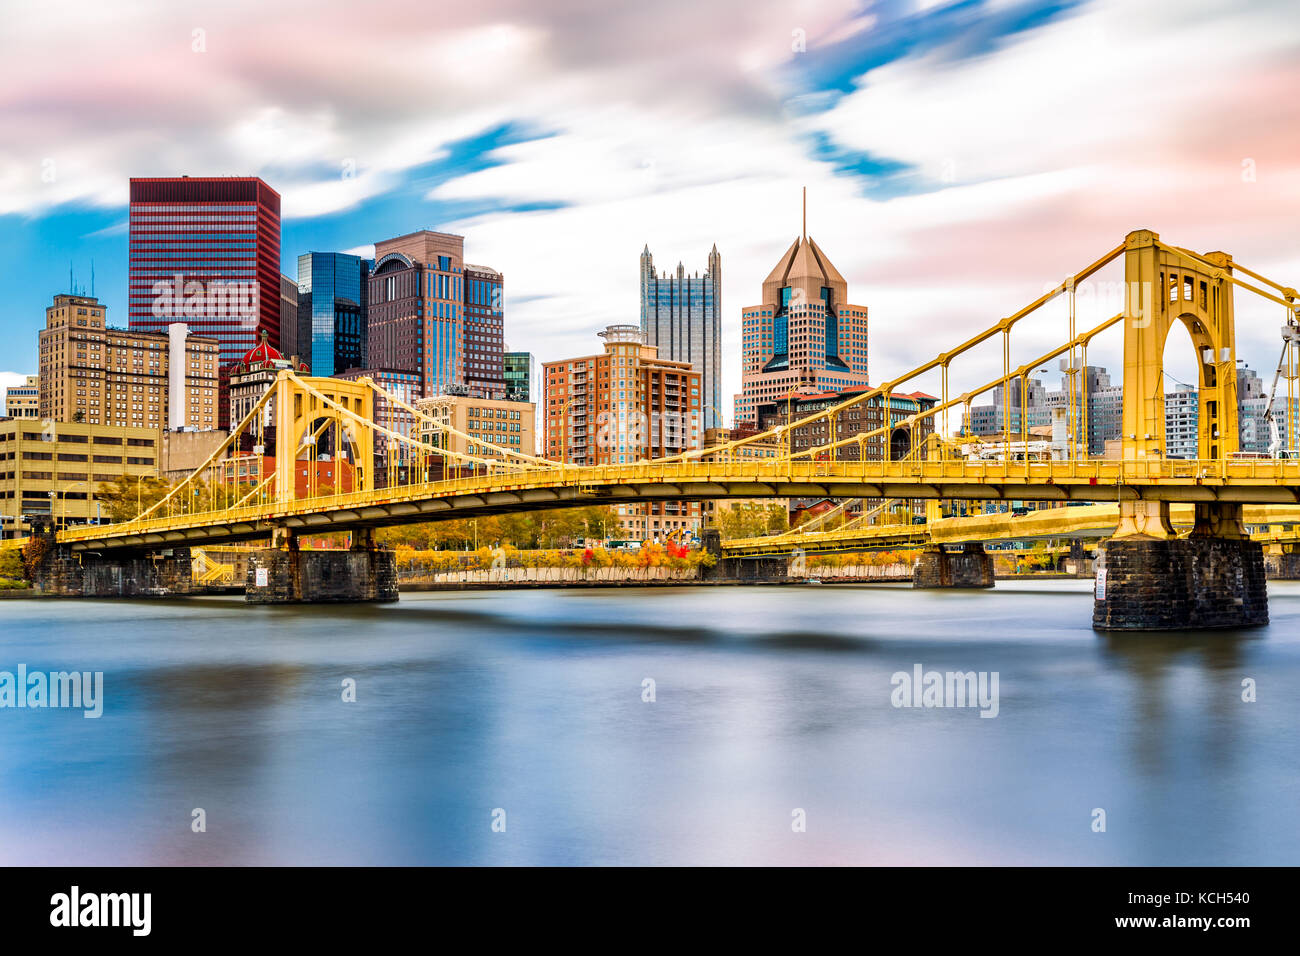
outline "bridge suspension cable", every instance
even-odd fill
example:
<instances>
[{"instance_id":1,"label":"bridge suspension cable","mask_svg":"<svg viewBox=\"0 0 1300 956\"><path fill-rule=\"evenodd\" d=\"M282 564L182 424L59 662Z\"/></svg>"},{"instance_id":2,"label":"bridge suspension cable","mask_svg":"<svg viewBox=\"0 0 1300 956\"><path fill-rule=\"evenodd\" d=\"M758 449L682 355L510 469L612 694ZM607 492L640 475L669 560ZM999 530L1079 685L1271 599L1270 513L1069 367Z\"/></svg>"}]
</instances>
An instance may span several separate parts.
<instances>
[{"instance_id":1,"label":"bridge suspension cable","mask_svg":"<svg viewBox=\"0 0 1300 956\"><path fill-rule=\"evenodd\" d=\"M830 418L847 409L867 404L873 399L888 396L900 386L923 374L938 368L946 369L954 357L965 353L999 334L1009 334L1010 329L1027 316L1103 268L1126 250L1122 243L1101 257L1022 308L968 339L951 351L942 353L894 379L826 409L799 420L799 428ZM657 460L667 462L694 459L706 454L720 455L751 444L780 437L793 424L788 422L757 434L705 449L695 449ZM1058 351L1046 356L1051 358L1062 353ZM827 445L815 450L826 450ZM973 394L989 390L984 388Z\"/></svg>"}]
</instances>

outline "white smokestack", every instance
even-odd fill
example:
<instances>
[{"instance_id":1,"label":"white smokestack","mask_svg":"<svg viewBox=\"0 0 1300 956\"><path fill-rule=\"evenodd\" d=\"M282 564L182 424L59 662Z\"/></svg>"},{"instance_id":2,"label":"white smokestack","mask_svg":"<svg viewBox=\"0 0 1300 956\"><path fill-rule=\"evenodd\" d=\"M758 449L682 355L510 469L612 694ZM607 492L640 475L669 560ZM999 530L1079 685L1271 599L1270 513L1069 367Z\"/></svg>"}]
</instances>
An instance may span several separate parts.
<instances>
[{"instance_id":1,"label":"white smokestack","mask_svg":"<svg viewBox=\"0 0 1300 956\"><path fill-rule=\"evenodd\" d=\"M168 426L170 430L180 430L188 424L188 395L186 387L186 341L189 329L185 323L172 323L167 326L169 338L169 375Z\"/></svg>"}]
</instances>

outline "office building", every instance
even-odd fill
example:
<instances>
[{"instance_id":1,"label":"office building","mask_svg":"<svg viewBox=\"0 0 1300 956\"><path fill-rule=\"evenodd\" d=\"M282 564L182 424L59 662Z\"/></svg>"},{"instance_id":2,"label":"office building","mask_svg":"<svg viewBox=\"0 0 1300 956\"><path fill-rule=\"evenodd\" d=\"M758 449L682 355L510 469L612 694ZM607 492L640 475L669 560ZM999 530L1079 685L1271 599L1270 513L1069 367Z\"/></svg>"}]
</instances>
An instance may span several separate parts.
<instances>
[{"instance_id":1,"label":"office building","mask_svg":"<svg viewBox=\"0 0 1300 956\"><path fill-rule=\"evenodd\" d=\"M1193 387L1182 387L1165 393L1165 457L1180 459L1196 459L1198 454L1199 390Z\"/></svg>"},{"instance_id":2,"label":"office building","mask_svg":"<svg viewBox=\"0 0 1300 956\"><path fill-rule=\"evenodd\" d=\"M298 343L298 282L283 273L280 277L281 296L280 327L280 341L279 350L284 354L295 355L300 354Z\"/></svg>"},{"instance_id":3,"label":"office building","mask_svg":"<svg viewBox=\"0 0 1300 956\"><path fill-rule=\"evenodd\" d=\"M538 434L536 410L540 408L542 400L540 368L534 355L528 352L508 352L503 355L503 374L506 388L505 397L507 401L532 403L535 409L532 429L536 438ZM538 448L529 449L530 453L537 454Z\"/></svg>"},{"instance_id":4,"label":"office building","mask_svg":"<svg viewBox=\"0 0 1300 956\"><path fill-rule=\"evenodd\" d=\"M33 375L27 375L23 384L6 387L5 398L4 417L15 419L39 418L39 376Z\"/></svg>"},{"instance_id":5,"label":"office building","mask_svg":"<svg viewBox=\"0 0 1300 956\"><path fill-rule=\"evenodd\" d=\"M184 323L173 323L161 332L117 329L107 326L106 307L92 296L57 294L46 311L46 327L39 334L39 417L60 422L80 422L138 428L210 430L217 427L223 411L217 406L219 345L215 338L192 335Z\"/></svg>"},{"instance_id":6,"label":"office building","mask_svg":"<svg viewBox=\"0 0 1300 956\"><path fill-rule=\"evenodd\" d=\"M462 385L472 394L495 400L505 399L503 276L491 267L464 263L464 237L425 230L376 243L376 257L369 283L368 366L417 374L422 396L454 393Z\"/></svg>"},{"instance_id":7,"label":"office building","mask_svg":"<svg viewBox=\"0 0 1300 956\"><path fill-rule=\"evenodd\" d=\"M492 459L510 459L499 448L528 455L535 454L534 424L536 408L533 403L488 399L467 395L446 394L418 399L416 409L428 417L469 437L445 433L429 421L419 420L419 436L422 441L457 454ZM440 456L430 454L426 462L426 479L435 480L466 466L452 457L444 462Z\"/></svg>"},{"instance_id":8,"label":"office building","mask_svg":"<svg viewBox=\"0 0 1300 956\"><path fill-rule=\"evenodd\" d=\"M426 230L376 243L375 265L369 281L369 327L368 363L371 367L413 374L421 395L439 393L447 387L464 383L464 284L463 237Z\"/></svg>"},{"instance_id":9,"label":"office building","mask_svg":"<svg viewBox=\"0 0 1300 956\"><path fill-rule=\"evenodd\" d=\"M1068 424L1070 400L1070 371L1064 367L1059 389L1047 389L1038 378L1029 378L1024 391L1025 404L1022 406L1020 379L1012 379L1006 396L1001 386L993 389L991 401L970 407L964 423L965 432L974 436L1011 435L1022 434L1024 430L1053 425L1053 409L1066 409ZM1107 444L1119 441L1122 427L1122 385L1112 384L1107 369L1090 365L1074 372L1073 416L1078 444L1083 446L1084 416L1083 411L1086 399L1087 453L1092 456L1106 455ZM1022 407L1025 413L1022 427Z\"/></svg>"},{"instance_id":10,"label":"office building","mask_svg":"<svg viewBox=\"0 0 1300 956\"><path fill-rule=\"evenodd\" d=\"M472 394L502 401L508 396L504 370L504 322L503 277L498 271L486 266L466 264L464 274L464 382Z\"/></svg>"},{"instance_id":11,"label":"office building","mask_svg":"<svg viewBox=\"0 0 1300 956\"><path fill-rule=\"evenodd\" d=\"M686 363L659 359L656 346L647 345L638 325L612 325L599 334L605 341L604 353L543 364L545 433L543 443L546 458L585 465L622 464L677 454L701 446L701 374ZM670 534L698 530L700 511L698 503L658 502L618 507L624 535L637 540L662 539Z\"/></svg>"},{"instance_id":12,"label":"office building","mask_svg":"<svg viewBox=\"0 0 1300 956\"><path fill-rule=\"evenodd\" d=\"M353 369L333 377L354 382L367 377L377 386L397 401L393 401L375 392L372 409L372 419L377 425L404 437L419 441L419 434L415 414L408 408L414 408L422 393L419 372L402 369ZM416 478L424 457L423 453L408 442L377 433L374 442L374 468L375 486L381 488L397 483L405 483Z\"/></svg>"},{"instance_id":13,"label":"office building","mask_svg":"<svg viewBox=\"0 0 1300 956\"><path fill-rule=\"evenodd\" d=\"M674 273L656 274L652 255L647 244L640 256L640 324L647 344L657 347L660 359L687 363L701 373L702 405L704 428L721 427L721 258L715 244L709 254L705 272L689 275L680 261Z\"/></svg>"},{"instance_id":14,"label":"office building","mask_svg":"<svg viewBox=\"0 0 1300 956\"><path fill-rule=\"evenodd\" d=\"M506 352L503 358L503 371L506 388L506 399L515 402L538 402L540 398L539 392L540 380L536 358L531 352Z\"/></svg>"},{"instance_id":15,"label":"office building","mask_svg":"<svg viewBox=\"0 0 1300 956\"><path fill-rule=\"evenodd\" d=\"M29 419L0 421L0 533L9 538L28 534L33 518L47 525L52 521L59 527L98 522L103 516L94 496L99 484L113 482L122 477L151 477L157 475L160 432L155 428L137 428L85 422L35 422Z\"/></svg>"},{"instance_id":16,"label":"office building","mask_svg":"<svg viewBox=\"0 0 1300 956\"><path fill-rule=\"evenodd\" d=\"M784 434L783 445L793 454L840 441L848 441L845 445L819 455L817 460L857 461L862 460L901 460L909 456L914 443L919 446L935 430L934 415L918 420L914 430L905 424L908 418L933 408L938 402L937 398L922 392L891 394L887 406L883 396L876 395L836 414L833 424L828 417L800 426L801 420L825 411L864 393L868 389L858 388L815 395L793 395L783 401L764 403L757 408L760 429L767 430L793 421L794 427ZM858 441L850 441L856 436L868 436ZM871 434L888 425L889 430Z\"/></svg>"},{"instance_id":17,"label":"office building","mask_svg":"<svg viewBox=\"0 0 1300 956\"><path fill-rule=\"evenodd\" d=\"M163 332L170 323L185 322L194 334L219 341L219 396L216 404L223 418L217 425L225 428L226 396L225 370L258 343L258 330L267 330L272 345L279 348L282 305L280 262L280 195L257 177L131 178L128 298L128 326L133 331Z\"/></svg>"},{"instance_id":18,"label":"office building","mask_svg":"<svg viewBox=\"0 0 1300 956\"><path fill-rule=\"evenodd\" d=\"M368 358L368 308L371 261L350 254L311 252L298 256L297 313L292 338L292 350L281 349L281 353L296 355L310 370L313 376L329 377L348 370L366 367Z\"/></svg>"},{"instance_id":19,"label":"office building","mask_svg":"<svg viewBox=\"0 0 1300 956\"><path fill-rule=\"evenodd\" d=\"M758 405L783 400L791 394L836 392L867 385L868 353L867 347L868 309L849 302L847 283L823 251L806 233L796 239L763 282L761 303L742 309L742 391L735 399L735 423L756 423Z\"/></svg>"}]
</instances>

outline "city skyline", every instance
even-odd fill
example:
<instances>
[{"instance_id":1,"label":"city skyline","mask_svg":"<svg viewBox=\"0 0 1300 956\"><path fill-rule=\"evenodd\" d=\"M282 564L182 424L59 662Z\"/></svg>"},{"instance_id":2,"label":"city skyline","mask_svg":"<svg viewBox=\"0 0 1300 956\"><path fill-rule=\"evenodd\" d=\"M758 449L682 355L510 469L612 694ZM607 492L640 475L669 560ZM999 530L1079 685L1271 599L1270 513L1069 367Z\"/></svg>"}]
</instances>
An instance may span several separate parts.
<instances>
[{"instance_id":1,"label":"city skyline","mask_svg":"<svg viewBox=\"0 0 1300 956\"><path fill-rule=\"evenodd\" d=\"M346 7L322 2L319 21L304 25L268 10L265 37L320 31L346 35L373 72L346 87L319 71L330 58L300 56L291 45L256 39L240 25L251 7L238 3L199 22L158 4L109 18L90 5L66 4L67 12L97 27L79 39L96 74L36 58L58 19L16 10L5 114L11 137L0 157L4 252L29 267L0 281L0 334L30 330L72 266L84 284L95 261L96 292L113 315L126 316L126 187L130 175L259 175L284 195L281 271L292 276L295 255L318 248L366 255L374 240L426 227L475 236L475 257L509 274L510 347L546 358L573 353L598 327L635 316L637 291L623 263L645 244L674 253L717 246L728 259L722 319L724 396L739 389L740 307L796 233L800 185L809 186L809 226L873 315L873 376L902 370L926 353L914 329L938 326L955 338L1031 300L1070 263L1146 226L1192 248L1222 247L1260 271L1286 274L1295 262L1285 202L1294 182L1293 101L1273 94L1293 86L1298 27L1280 5L1257 4L1221 26L1214 9L1113 3L809 4L798 11L762 1L699 14L721 27L668 43L653 25L674 12L670 3L633 10L582 10L584 43L574 44L570 9L480 8L406 30L371 22L341 31ZM1243 327L1239 352L1267 369L1277 321L1262 313ZM1212 33L1202 65L1215 83L1187 83L1176 51ZM4 383L35 368L35 345L3 364ZM564 260L577 253L587 270L581 293L567 279ZM375 103L374 88L413 88L404 102ZM157 125L180 116L165 152L155 149ZM484 56L509 66L493 72L469 68ZM1103 213L1086 197L1103 188L1110 198ZM1072 104L1068 129L1059 126L1061 103Z\"/></svg>"}]
</instances>

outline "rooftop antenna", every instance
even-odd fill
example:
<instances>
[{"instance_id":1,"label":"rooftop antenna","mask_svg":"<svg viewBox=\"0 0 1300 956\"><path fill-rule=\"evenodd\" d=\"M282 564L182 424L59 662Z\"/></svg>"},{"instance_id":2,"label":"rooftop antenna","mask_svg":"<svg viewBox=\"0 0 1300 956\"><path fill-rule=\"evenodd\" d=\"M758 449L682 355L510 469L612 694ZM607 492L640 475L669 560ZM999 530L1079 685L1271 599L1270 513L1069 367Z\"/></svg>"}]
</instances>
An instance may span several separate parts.
<instances>
[{"instance_id":1,"label":"rooftop antenna","mask_svg":"<svg viewBox=\"0 0 1300 956\"><path fill-rule=\"evenodd\" d=\"M803 197L803 209L802 232L803 238L806 242L807 237L806 220L807 208L806 193L807 191L805 185L802 189Z\"/></svg>"},{"instance_id":2,"label":"rooftop antenna","mask_svg":"<svg viewBox=\"0 0 1300 956\"><path fill-rule=\"evenodd\" d=\"M91 268L91 274L90 297L94 299L95 293L95 283L94 262L92 257Z\"/></svg>"},{"instance_id":3,"label":"rooftop antenna","mask_svg":"<svg viewBox=\"0 0 1300 956\"><path fill-rule=\"evenodd\" d=\"M69 294L75 294L75 290L73 274L73 270L72 260L69 261Z\"/></svg>"}]
</instances>

